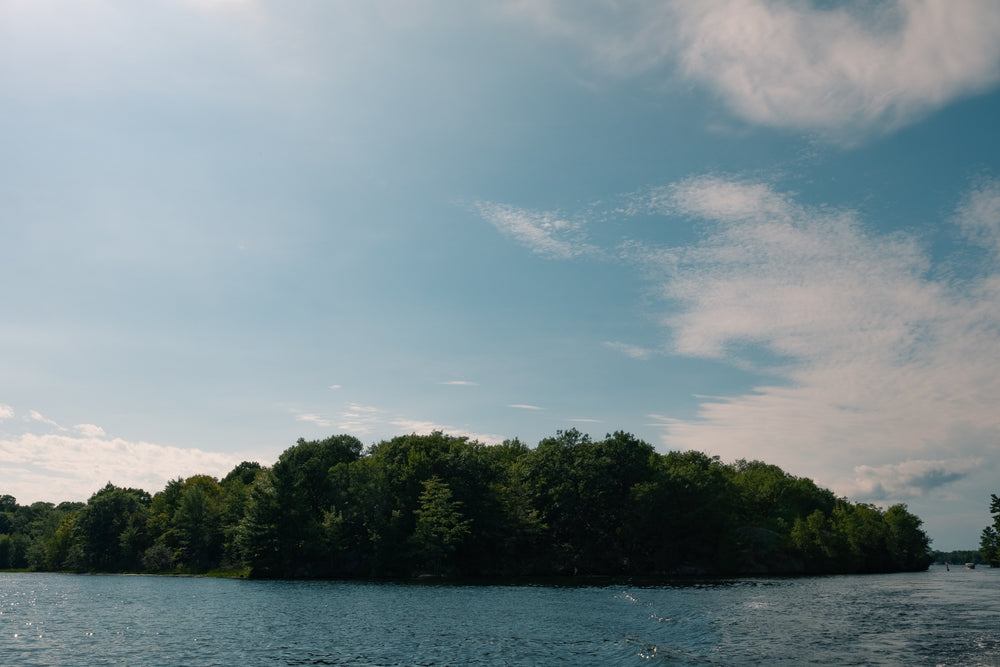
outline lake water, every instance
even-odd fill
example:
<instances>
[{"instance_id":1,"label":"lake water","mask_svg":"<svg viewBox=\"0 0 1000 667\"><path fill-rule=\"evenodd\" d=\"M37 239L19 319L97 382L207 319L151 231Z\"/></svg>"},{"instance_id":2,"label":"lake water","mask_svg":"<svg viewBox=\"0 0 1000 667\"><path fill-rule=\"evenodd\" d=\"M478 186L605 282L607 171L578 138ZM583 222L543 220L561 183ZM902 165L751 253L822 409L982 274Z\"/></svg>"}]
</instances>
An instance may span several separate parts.
<instances>
[{"instance_id":1,"label":"lake water","mask_svg":"<svg viewBox=\"0 0 1000 667\"><path fill-rule=\"evenodd\" d=\"M0 665L245 665L738 665L742 664L901 665L1000 665L1000 570L933 567L926 573L800 578L755 578L642 585L633 582L595 586L390 584L386 583L256 581L195 578L0 573Z\"/></svg>"}]
</instances>

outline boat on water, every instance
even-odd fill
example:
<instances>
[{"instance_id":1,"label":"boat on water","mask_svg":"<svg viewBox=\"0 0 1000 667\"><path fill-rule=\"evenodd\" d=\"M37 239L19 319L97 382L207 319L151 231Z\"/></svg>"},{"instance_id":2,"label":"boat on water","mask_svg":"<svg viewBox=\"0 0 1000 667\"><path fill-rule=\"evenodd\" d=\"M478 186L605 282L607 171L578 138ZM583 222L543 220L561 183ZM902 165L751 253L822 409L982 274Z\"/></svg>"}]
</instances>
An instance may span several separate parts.
<instances>
[{"instance_id":1,"label":"boat on water","mask_svg":"<svg viewBox=\"0 0 1000 667\"><path fill-rule=\"evenodd\" d=\"M973 563L969 562L971 563L965 563L965 569L975 569L976 565L977 564Z\"/></svg>"}]
</instances>

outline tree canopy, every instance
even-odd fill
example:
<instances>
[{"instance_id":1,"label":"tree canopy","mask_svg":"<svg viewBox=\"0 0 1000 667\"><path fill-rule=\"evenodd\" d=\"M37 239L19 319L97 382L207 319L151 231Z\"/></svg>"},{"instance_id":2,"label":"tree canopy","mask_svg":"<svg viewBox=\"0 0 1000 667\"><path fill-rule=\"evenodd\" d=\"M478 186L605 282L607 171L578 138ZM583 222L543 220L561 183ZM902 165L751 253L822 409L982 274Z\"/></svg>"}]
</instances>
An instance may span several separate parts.
<instances>
[{"instance_id":1,"label":"tree canopy","mask_svg":"<svg viewBox=\"0 0 1000 667\"><path fill-rule=\"evenodd\" d=\"M729 465L699 452L658 453L648 444L620 430L596 441L574 429L543 439L533 450L516 439L492 446L441 433L399 436L364 449L361 442L348 434L312 441L300 439L270 467L244 461L219 481L207 474L175 479L155 494L108 484L85 503L19 505L11 496L0 496L0 568L70 571L187 572L231 570L257 577L405 577L423 574L462 576L645 575L768 573L860 573L926 569L930 561L928 539L918 519L901 504L884 509L851 502L767 463L741 460ZM1000 526L984 530L984 542Z\"/></svg>"}]
</instances>

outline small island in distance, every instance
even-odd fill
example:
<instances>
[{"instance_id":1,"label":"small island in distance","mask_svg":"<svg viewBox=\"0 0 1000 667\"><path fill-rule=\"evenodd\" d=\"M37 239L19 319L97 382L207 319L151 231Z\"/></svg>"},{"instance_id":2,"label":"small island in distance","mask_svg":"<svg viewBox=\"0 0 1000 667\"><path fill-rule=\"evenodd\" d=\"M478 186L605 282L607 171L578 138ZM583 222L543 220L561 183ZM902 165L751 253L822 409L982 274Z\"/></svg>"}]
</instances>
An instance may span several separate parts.
<instances>
[{"instance_id":1,"label":"small island in distance","mask_svg":"<svg viewBox=\"0 0 1000 667\"><path fill-rule=\"evenodd\" d=\"M11 495L0 496L0 569L79 572L214 573L260 578L335 578L637 576L870 573L925 570L933 560L921 520L900 504L885 509L849 501L765 462L740 460L730 464L696 451L657 453L652 446L621 430L598 441L574 429L560 432L530 448L517 439L490 446L442 433L400 436L366 448L350 434L295 443L271 466L242 462L221 480L205 475L174 479L156 493L108 484L85 502L18 504Z\"/></svg>"}]
</instances>

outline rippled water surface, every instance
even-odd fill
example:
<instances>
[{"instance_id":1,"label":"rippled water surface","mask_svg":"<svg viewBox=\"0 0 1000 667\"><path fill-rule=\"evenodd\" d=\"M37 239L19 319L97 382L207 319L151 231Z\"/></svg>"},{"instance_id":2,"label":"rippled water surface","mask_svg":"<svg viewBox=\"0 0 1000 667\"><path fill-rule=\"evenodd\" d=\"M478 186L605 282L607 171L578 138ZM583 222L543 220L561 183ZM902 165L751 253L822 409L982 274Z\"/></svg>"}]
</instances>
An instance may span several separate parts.
<instances>
[{"instance_id":1,"label":"rippled water surface","mask_svg":"<svg viewBox=\"0 0 1000 667\"><path fill-rule=\"evenodd\" d=\"M681 582L674 585L542 586L475 586L329 582L274 582L138 576L94 576L0 573L0 665L618 665L649 664L1000 665L1000 570L933 567L929 572L889 575Z\"/></svg>"}]
</instances>

